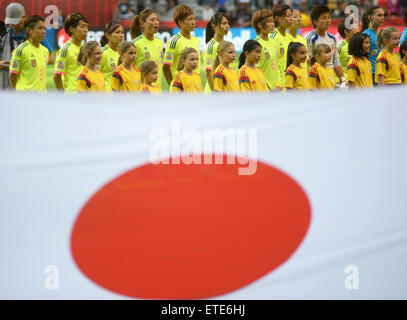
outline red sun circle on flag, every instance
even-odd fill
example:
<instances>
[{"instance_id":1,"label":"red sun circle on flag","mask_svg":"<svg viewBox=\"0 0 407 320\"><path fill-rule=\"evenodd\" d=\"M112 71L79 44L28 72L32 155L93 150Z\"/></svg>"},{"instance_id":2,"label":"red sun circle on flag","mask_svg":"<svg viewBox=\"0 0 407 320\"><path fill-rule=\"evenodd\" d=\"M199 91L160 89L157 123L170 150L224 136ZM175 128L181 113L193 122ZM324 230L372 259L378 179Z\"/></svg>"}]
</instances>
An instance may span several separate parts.
<instances>
[{"instance_id":1,"label":"red sun circle on flag","mask_svg":"<svg viewBox=\"0 0 407 320\"><path fill-rule=\"evenodd\" d=\"M287 174L265 163L258 162L256 174L246 176L238 175L238 164L192 164L162 164L158 165L148 164L136 168L112 180L94 194L81 211L73 227L71 238L72 255L79 269L91 280L106 289L130 297L148 299L197 299L214 297L240 289L276 269L289 259L302 242L310 225L311 213L310 204L304 190Z\"/></svg>"}]
</instances>

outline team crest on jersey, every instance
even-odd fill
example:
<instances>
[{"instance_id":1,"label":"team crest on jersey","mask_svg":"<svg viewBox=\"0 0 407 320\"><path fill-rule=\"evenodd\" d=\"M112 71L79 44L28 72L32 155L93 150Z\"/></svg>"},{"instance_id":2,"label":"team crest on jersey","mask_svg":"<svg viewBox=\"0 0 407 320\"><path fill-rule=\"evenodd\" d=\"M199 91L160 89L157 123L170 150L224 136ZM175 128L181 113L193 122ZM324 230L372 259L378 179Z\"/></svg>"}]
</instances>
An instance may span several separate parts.
<instances>
[{"instance_id":1,"label":"team crest on jersey","mask_svg":"<svg viewBox=\"0 0 407 320\"><path fill-rule=\"evenodd\" d=\"M284 47L281 47L280 50L280 54L283 55L284 55Z\"/></svg>"},{"instance_id":2,"label":"team crest on jersey","mask_svg":"<svg viewBox=\"0 0 407 320\"><path fill-rule=\"evenodd\" d=\"M147 50L145 53L145 58L148 59L152 56L150 54Z\"/></svg>"},{"instance_id":3,"label":"team crest on jersey","mask_svg":"<svg viewBox=\"0 0 407 320\"><path fill-rule=\"evenodd\" d=\"M18 69L19 65L19 61L15 60L14 61L12 67L14 69Z\"/></svg>"},{"instance_id":4,"label":"team crest on jersey","mask_svg":"<svg viewBox=\"0 0 407 320\"><path fill-rule=\"evenodd\" d=\"M206 63L207 65L211 65L211 59L209 58L207 58Z\"/></svg>"},{"instance_id":5,"label":"team crest on jersey","mask_svg":"<svg viewBox=\"0 0 407 320\"><path fill-rule=\"evenodd\" d=\"M33 68L36 68L37 64L36 60L34 58L32 61L31 59L31 64Z\"/></svg>"},{"instance_id":6,"label":"team crest on jersey","mask_svg":"<svg viewBox=\"0 0 407 320\"><path fill-rule=\"evenodd\" d=\"M64 69L65 65L63 61L60 61L58 65L58 69Z\"/></svg>"},{"instance_id":7,"label":"team crest on jersey","mask_svg":"<svg viewBox=\"0 0 407 320\"><path fill-rule=\"evenodd\" d=\"M266 59L270 59L270 56L269 52L265 52L265 55Z\"/></svg>"},{"instance_id":8,"label":"team crest on jersey","mask_svg":"<svg viewBox=\"0 0 407 320\"><path fill-rule=\"evenodd\" d=\"M375 49L374 48L371 52L372 57L373 56L376 56L377 54L377 50Z\"/></svg>"},{"instance_id":9,"label":"team crest on jersey","mask_svg":"<svg viewBox=\"0 0 407 320\"><path fill-rule=\"evenodd\" d=\"M166 56L167 61L168 60L172 60L173 58L173 54L170 52L168 52Z\"/></svg>"}]
</instances>

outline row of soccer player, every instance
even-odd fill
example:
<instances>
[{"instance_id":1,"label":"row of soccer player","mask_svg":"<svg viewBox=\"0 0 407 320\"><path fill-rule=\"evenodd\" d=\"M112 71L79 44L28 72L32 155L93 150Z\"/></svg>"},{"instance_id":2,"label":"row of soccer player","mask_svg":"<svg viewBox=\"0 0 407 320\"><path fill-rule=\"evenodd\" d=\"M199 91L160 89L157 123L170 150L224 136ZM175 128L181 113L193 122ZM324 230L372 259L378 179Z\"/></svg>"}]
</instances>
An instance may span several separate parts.
<instances>
[{"instance_id":1,"label":"row of soccer player","mask_svg":"<svg viewBox=\"0 0 407 320\"><path fill-rule=\"evenodd\" d=\"M377 41L377 31L384 18L383 8L377 7L368 8L363 17L364 36L360 34L353 28L347 29L343 20L338 29L344 39L337 47L335 37L327 31L331 23L329 9L325 6L315 6L311 12L311 20L316 28L305 39L296 33L301 26L300 13L286 5L276 5L273 11L265 10L256 11L252 18L252 25L258 35L255 40L246 42L240 58L240 75L234 66L235 52L233 44L223 40L229 31L230 21L224 13L216 13L208 24L206 32L206 45L203 55L206 73L206 91L247 91L280 90L284 88L302 89L315 88L334 88L337 81L343 89L349 84L356 87L371 87L375 82L381 85L406 83L406 53L402 43L400 50L401 62L394 51L398 46L398 30L391 27L381 30ZM188 6L180 5L174 9L174 21L180 28L180 32L170 39L165 50L162 41L154 36L159 26L158 16L152 10L144 10L134 20L131 27L132 43L124 42L124 29L119 23L109 22L105 27L105 34L101 41L101 47L97 42L81 43L86 39L88 28L87 18L80 13L69 15L65 21L65 30L71 38L57 54L54 81L57 88L66 92L87 91L160 91L162 73L173 91L201 91L199 39L191 35L195 27L194 13ZM13 54L10 70L11 86L19 90L46 91L46 72L48 51L39 43L45 38L45 26L42 17L32 16L26 19L27 41L18 47ZM312 64L306 63L310 56ZM354 37L353 45L347 48ZM347 80L348 70L351 77Z\"/></svg>"}]
</instances>

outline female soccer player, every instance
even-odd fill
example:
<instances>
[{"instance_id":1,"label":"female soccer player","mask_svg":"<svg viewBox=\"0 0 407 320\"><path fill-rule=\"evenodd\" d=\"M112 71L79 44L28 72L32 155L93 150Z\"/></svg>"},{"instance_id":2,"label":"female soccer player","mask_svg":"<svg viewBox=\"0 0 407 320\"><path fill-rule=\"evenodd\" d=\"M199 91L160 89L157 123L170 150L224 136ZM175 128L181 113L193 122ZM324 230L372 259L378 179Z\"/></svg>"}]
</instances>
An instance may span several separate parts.
<instances>
[{"instance_id":1,"label":"female soccer player","mask_svg":"<svg viewBox=\"0 0 407 320\"><path fill-rule=\"evenodd\" d=\"M77 59L83 41L85 41L88 33L88 19L80 13L76 13L66 17L64 25L65 32L72 38L58 51L54 71L54 82L57 90L63 90L67 93L77 92L77 79L82 67L78 62Z\"/></svg>"},{"instance_id":2,"label":"female soccer player","mask_svg":"<svg viewBox=\"0 0 407 320\"><path fill-rule=\"evenodd\" d=\"M218 46L224 39L224 38L228 33L230 28L231 22L224 12L218 12L212 16L206 27L206 43L207 43L203 52L203 60L205 64L206 73L206 77L207 81L205 87L205 93L210 93L213 88L213 72L212 68L216 55Z\"/></svg>"},{"instance_id":3,"label":"female soccer player","mask_svg":"<svg viewBox=\"0 0 407 320\"><path fill-rule=\"evenodd\" d=\"M258 91L263 92L269 92L270 90L268 87L261 69L256 66L259 62L261 55L262 51L262 47L257 41L253 40L249 40L244 43L243 50L239 58L239 63L240 75L239 82L241 91L244 92Z\"/></svg>"},{"instance_id":4,"label":"female soccer player","mask_svg":"<svg viewBox=\"0 0 407 320\"><path fill-rule=\"evenodd\" d=\"M370 61L368 60L368 56L370 49L370 40L368 35L364 33L356 33L352 38L349 43L349 53L351 56L347 65L348 83L349 87L356 88L373 88L372 69Z\"/></svg>"},{"instance_id":5,"label":"female soccer player","mask_svg":"<svg viewBox=\"0 0 407 320\"><path fill-rule=\"evenodd\" d=\"M39 43L45 39L45 23L42 17L35 15L27 18L25 22L26 36L27 40L19 46L17 48L14 52L10 64L10 71L9 75L11 88L20 91L31 91L46 92L46 81L49 50Z\"/></svg>"},{"instance_id":6,"label":"female soccer player","mask_svg":"<svg viewBox=\"0 0 407 320\"><path fill-rule=\"evenodd\" d=\"M291 26L292 22L292 10L288 5L284 4L277 4L273 9L273 14L276 27L276 30L271 34L271 38L276 40L277 44L279 62L281 77L284 78L284 74L286 66L287 60L287 53L289 44L293 41L292 37L286 30Z\"/></svg>"},{"instance_id":7,"label":"female soccer player","mask_svg":"<svg viewBox=\"0 0 407 320\"><path fill-rule=\"evenodd\" d=\"M137 53L136 48L132 42L126 42L121 43L119 47L120 58L119 59L119 66L113 74L111 85L113 91L140 92L142 89L141 73L134 65L136 58Z\"/></svg>"},{"instance_id":8,"label":"female soccer player","mask_svg":"<svg viewBox=\"0 0 407 320\"><path fill-rule=\"evenodd\" d=\"M259 62L259 66L263 73L268 86L272 90L281 90L284 86L284 79L282 75L284 71L281 71L278 56L278 46L277 41L269 37L270 34L274 32L274 20L272 11L264 9L254 12L252 19L252 25L258 35L255 39L262 47L261 57Z\"/></svg>"},{"instance_id":9,"label":"female soccer player","mask_svg":"<svg viewBox=\"0 0 407 320\"><path fill-rule=\"evenodd\" d=\"M339 58L342 68L345 79L347 79L347 66L351 56L349 53L348 47L349 43L352 38L354 34L358 32L358 28L349 26L349 30L346 26L347 17L344 17L341 21L338 26L338 31L339 33L343 39L337 46L337 47Z\"/></svg>"},{"instance_id":10,"label":"female soccer player","mask_svg":"<svg viewBox=\"0 0 407 320\"><path fill-rule=\"evenodd\" d=\"M124 39L124 30L121 24L114 21L109 21L105 26L104 31L105 33L100 42L102 47L102 59L100 69L105 75L106 90L110 92L112 91L111 84L113 73L116 69L118 65L118 61L120 56L118 50L120 43L122 43Z\"/></svg>"},{"instance_id":11,"label":"female soccer player","mask_svg":"<svg viewBox=\"0 0 407 320\"><path fill-rule=\"evenodd\" d=\"M292 36L292 41L301 43L307 48L307 52L308 52L307 41L305 38L298 34L298 28L299 30L302 26L302 20L301 13L298 9L293 9L292 12L292 23L288 29L288 33Z\"/></svg>"},{"instance_id":12,"label":"female soccer player","mask_svg":"<svg viewBox=\"0 0 407 320\"><path fill-rule=\"evenodd\" d=\"M309 79L310 89L335 89L335 73L332 68L328 67L328 62L331 61L332 57L331 47L328 44L321 43L314 47L314 53L311 59L311 69L309 75Z\"/></svg>"},{"instance_id":13,"label":"female soccer player","mask_svg":"<svg viewBox=\"0 0 407 320\"><path fill-rule=\"evenodd\" d=\"M407 40L406 40L401 44L400 49L400 51L399 51L401 59L400 66L400 72L403 84L407 84Z\"/></svg>"},{"instance_id":14,"label":"female soccer player","mask_svg":"<svg viewBox=\"0 0 407 320\"><path fill-rule=\"evenodd\" d=\"M153 85L162 86L162 77L163 55L164 45L162 40L154 35L158 32L160 21L158 15L153 11L149 9L143 9L133 20L130 30L132 39L137 51L137 55L135 65L138 68L144 61L151 60L157 64L159 70L157 82Z\"/></svg>"},{"instance_id":15,"label":"female soccer player","mask_svg":"<svg viewBox=\"0 0 407 320\"><path fill-rule=\"evenodd\" d=\"M142 88L142 92L149 93L161 93L161 87L153 84L157 82L158 74L158 68L155 62L150 60L147 60L142 63L139 68L141 75L143 83Z\"/></svg>"},{"instance_id":16,"label":"female soccer player","mask_svg":"<svg viewBox=\"0 0 407 320\"><path fill-rule=\"evenodd\" d=\"M239 74L233 65L236 56L235 47L233 43L228 41L224 41L219 44L213 68L214 70L214 85L213 92L240 92L239 78Z\"/></svg>"},{"instance_id":17,"label":"female soccer player","mask_svg":"<svg viewBox=\"0 0 407 320\"><path fill-rule=\"evenodd\" d=\"M393 27L387 27L379 31L378 36L378 45L380 48L383 42L384 49L380 52L376 60L376 67L375 80L379 86L401 84L400 64L398 56L394 51L399 45L399 33L397 28Z\"/></svg>"},{"instance_id":18,"label":"female soccer player","mask_svg":"<svg viewBox=\"0 0 407 320\"><path fill-rule=\"evenodd\" d=\"M295 42L291 42L288 48L287 57L287 70L285 74L285 88L289 90L293 89L300 90L309 90L309 86L308 75L307 69L304 64L307 58L307 50L305 46L301 43Z\"/></svg>"},{"instance_id":19,"label":"female soccer player","mask_svg":"<svg viewBox=\"0 0 407 320\"><path fill-rule=\"evenodd\" d=\"M77 82L78 88L78 92L104 92L106 91L104 74L96 67L101 63L102 57L102 49L96 41L90 41L83 45L80 50L78 56L78 60L83 67L78 77Z\"/></svg>"},{"instance_id":20,"label":"female soccer player","mask_svg":"<svg viewBox=\"0 0 407 320\"><path fill-rule=\"evenodd\" d=\"M199 57L199 53L193 48L187 48L182 51L178 66L179 73L177 75L171 87L170 92L203 92L203 88L202 81L200 74L196 69L198 65Z\"/></svg>"},{"instance_id":21,"label":"female soccer player","mask_svg":"<svg viewBox=\"0 0 407 320\"><path fill-rule=\"evenodd\" d=\"M180 4L174 8L174 21L180 29L180 32L172 37L167 44L164 57L163 72L168 83L170 86L178 72L177 68L182 50L190 46L200 52L200 44L199 39L191 34L195 29L195 18L193 10L189 7L183 4ZM200 70L200 60L197 69Z\"/></svg>"},{"instance_id":22,"label":"female soccer player","mask_svg":"<svg viewBox=\"0 0 407 320\"><path fill-rule=\"evenodd\" d=\"M369 60L371 62L373 75L373 80L375 81L375 65L377 57L380 51L377 45L377 36L378 28L383 24L384 20L384 10L379 6L372 6L367 9L364 13L362 17L362 27L361 31L369 36L370 41L370 45Z\"/></svg>"}]
</instances>

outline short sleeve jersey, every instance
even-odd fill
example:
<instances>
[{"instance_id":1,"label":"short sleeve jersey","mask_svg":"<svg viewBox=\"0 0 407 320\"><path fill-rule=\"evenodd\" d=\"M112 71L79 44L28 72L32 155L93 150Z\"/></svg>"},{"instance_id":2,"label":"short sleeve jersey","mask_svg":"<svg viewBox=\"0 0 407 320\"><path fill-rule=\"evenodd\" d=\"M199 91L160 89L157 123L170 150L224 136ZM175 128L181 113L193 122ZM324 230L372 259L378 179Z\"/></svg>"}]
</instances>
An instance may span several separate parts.
<instances>
[{"instance_id":1,"label":"short sleeve jersey","mask_svg":"<svg viewBox=\"0 0 407 320\"><path fill-rule=\"evenodd\" d=\"M155 84L161 87L163 58L164 45L162 40L156 37L152 40L147 39L143 34L133 40L137 52L135 65L137 69L145 61L152 60L157 64L158 68L158 78Z\"/></svg>"},{"instance_id":2,"label":"short sleeve jersey","mask_svg":"<svg viewBox=\"0 0 407 320\"><path fill-rule=\"evenodd\" d=\"M187 74L183 71L180 71L177 75L171 87L170 92L203 92L203 88L202 81L200 74L197 72L193 72L191 76Z\"/></svg>"},{"instance_id":3,"label":"short sleeve jersey","mask_svg":"<svg viewBox=\"0 0 407 320\"><path fill-rule=\"evenodd\" d=\"M333 70L327 66L328 67L322 67L319 63L315 63L311 68L309 75L309 79L310 89L334 89L335 87L335 74Z\"/></svg>"},{"instance_id":4,"label":"short sleeve jersey","mask_svg":"<svg viewBox=\"0 0 407 320\"><path fill-rule=\"evenodd\" d=\"M177 68L181 53L184 49L190 47L195 49L200 54L200 43L197 37L191 35L190 39L185 38L179 33L171 38L167 43L165 52L164 57L164 64L170 65L171 72L173 81L174 80L178 72ZM200 60L199 58L197 70L200 70Z\"/></svg>"},{"instance_id":5,"label":"short sleeve jersey","mask_svg":"<svg viewBox=\"0 0 407 320\"><path fill-rule=\"evenodd\" d=\"M16 91L31 91L46 92L46 81L49 52L47 48L40 44L39 47L35 47L30 41L26 41L14 50L10 64L10 73L19 75L17 76Z\"/></svg>"},{"instance_id":6,"label":"short sleeve jersey","mask_svg":"<svg viewBox=\"0 0 407 320\"><path fill-rule=\"evenodd\" d=\"M230 66L229 69L225 68L223 65L219 65L215 70L213 77L214 79L214 91L221 92L240 92L239 78L239 74L237 70L236 70L234 66Z\"/></svg>"},{"instance_id":7,"label":"short sleeve jersey","mask_svg":"<svg viewBox=\"0 0 407 320\"><path fill-rule=\"evenodd\" d=\"M287 32L286 32L285 36L282 35L277 28L276 28L274 32L269 36L276 41L276 42L278 53L279 64L280 68L281 76L283 79L287 64L287 53L289 44L293 41L293 39L291 35Z\"/></svg>"},{"instance_id":8,"label":"short sleeve jersey","mask_svg":"<svg viewBox=\"0 0 407 320\"><path fill-rule=\"evenodd\" d=\"M349 55L348 48L348 44L346 40L344 40L339 43L337 48L338 50L339 59L341 64L344 75L347 80L347 66L349 61L351 57L351 55Z\"/></svg>"},{"instance_id":9,"label":"short sleeve jersey","mask_svg":"<svg viewBox=\"0 0 407 320\"><path fill-rule=\"evenodd\" d=\"M261 59L260 57L259 66L263 73L265 79L269 88L272 90L276 89L277 87L284 88L282 73L280 69L278 54L278 46L276 40L270 38L266 41L262 39L258 36L254 40L261 44L262 48Z\"/></svg>"},{"instance_id":10,"label":"short sleeve jersey","mask_svg":"<svg viewBox=\"0 0 407 320\"><path fill-rule=\"evenodd\" d=\"M123 65L120 65L113 74L111 84L112 90L116 91L139 92L142 90L142 86L141 75L140 71L132 65L132 71L127 70Z\"/></svg>"},{"instance_id":11,"label":"short sleeve jersey","mask_svg":"<svg viewBox=\"0 0 407 320\"><path fill-rule=\"evenodd\" d=\"M77 58L81 47L76 45L72 42L68 41L57 53L54 71L55 74L62 74L62 80L65 92L77 92L77 79L79 74L83 67L79 62Z\"/></svg>"},{"instance_id":12,"label":"short sleeve jersey","mask_svg":"<svg viewBox=\"0 0 407 320\"><path fill-rule=\"evenodd\" d=\"M243 92L269 92L270 90L267 84L261 69L257 67L255 70L246 66L242 66L240 70L240 79L239 77L240 90Z\"/></svg>"},{"instance_id":13,"label":"short sleeve jersey","mask_svg":"<svg viewBox=\"0 0 407 320\"><path fill-rule=\"evenodd\" d=\"M369 28L362 32L366 34L369 36L370 40L370 48L368 58L371 63L372 67L372 73L375 74L375 65L377 57L379 53L378 47L377 44L377 35L374 31Z\"/></svg>"},{"instance_id":14,"label":"short sleeve jersey","mask_svg":"<svg viewBox=\"0 0 407 320\"><path fill-rule=\"evenodd\" d=\"M348 71L348 81L353 82L356 88L373 88L372 69L371 64L369 60L365 57L360 58L352 56L348 63L347 67Z\"/></svg>"},{"instance_id":15,"label":"short sleeve jersey","mask_svg":"<svg viewBox=\"0 0 407 320\"><path fill-rule=\"evenodd\" d=\"M400 71L402 82L403 84L407 84L407 65L402 62L400 62Z\"/></svg>"},{"instance_id":16,"label":"short sleeve jersey","mask_svg":"<svg viewBox=\"0 0 407 320\"><path fill-rule=\"evenodd\" d=\"M203 61L205 65L205 69L206 71L210 70L212 71L213 64L215 60L217 53L217 51L219 44L213 37L206 45L203 52ZM205 93L209 93L213 90L210 89L209 83L206 83L205 88Z\"/></svg>"},{"instance_id":17,"label":"short sleeve jersey","mask_svg":"<svg viewBox=\"0 0 407 320\"><path fill-rule=\"evenodd\" d=\"M79 75L77 80L78 90L80 92L102 92L106 91L105 82L105 77L103 73L99 70L97 70L97 72L90 70L85 66L86 67L83 67Z\"/></svg>"},{"instance_id":18,"label":"short sleeve jersey","mask_svg":"<svg viewBox=\"0 0 407 320\"><path fill-rule=\"evenodd\" d=\"M375 82L378 82L378 75L384 75L384 84L401 84L400 66L400 62L397 54L388 52L385 48L379 54L376 60L376 65Z\"/></svg>"},{"instance_id":19,"label":"short sleeve jersey","mask_svg":"<svg viewBox=\"0 0 407 320\"><path fill-rule=\"evenodd\" d=\"M285 75L285 87L290 89L305 90L309 90L308 72L306 67L304 66L300 67L300 68L292 64L288 67L286 72Z\"/></svg>"},{"instance_id":20,"label":"short sleeve jersey","mask_svg":"<svg viewBox=\"0 0 407 320\"><path fill-rule=\"evenodd\" d=\"M109 47L109 45L107 45L102 48L102 59L100 67L100 71L104 72L106 88L107 93L112 91L111 86L111 82L113 74L113 73L116 69L118 65L118 61L120 57L120 54Z\"/></svg>"}]
</instances>

